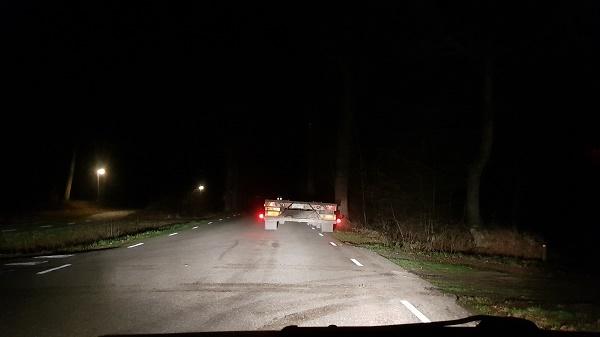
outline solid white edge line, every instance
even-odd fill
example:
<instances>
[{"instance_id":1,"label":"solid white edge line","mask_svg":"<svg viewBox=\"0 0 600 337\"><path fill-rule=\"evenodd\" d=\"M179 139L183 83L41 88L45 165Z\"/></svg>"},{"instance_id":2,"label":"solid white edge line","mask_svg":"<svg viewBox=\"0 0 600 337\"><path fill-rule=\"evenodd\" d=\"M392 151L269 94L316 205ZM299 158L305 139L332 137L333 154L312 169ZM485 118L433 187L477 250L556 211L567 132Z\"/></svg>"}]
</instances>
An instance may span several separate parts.
<instances>
[{"instance_id":1,"label":"solid white edge line","mask_svg":"<svg viewBox=\"0 0 600 337\"><path fill-rule=\"evenodd\" d=\"M134 248L142 245L145 243L139 243L126 247L129 248Z\"/></svg>"},{"instance_id":2,"label":"solid white edge line","mask_svg":"<svg viewBox=\"0 0 600 337\"><path fill-rule=\"evenodd\" d=\"M332 246L337 247L337 243L336 245L334 242L329 242Z\"/></svg>"},{"instance_id":3,"label":"solid white edge line","mask_svg":"<svg viewBox=\"0 0 600 337\"><path fill-rule=\"evenodd\" d=\"M351 261L358 266L362 267L363 265L357 260L353 258L351 258Z\"/></svg>"},{"instance_id":4,"label":"solid white edge line","mask_svg":"<svg viewBox=\"0 0 600 337\"><path fill-rule=\"evenodd\" d=\"M42 256L38 256L32 258L41 259L55 259L66 258L74 256L74 254L66 254L64 255L56 255Z\"/></svg>"},{"instance_id":5,"label":"solid white edge line","mask_svg":"<svg viewBox=\"0 0 600 337\"><path fill-rule=\"evenodd\" d=\"M40 275L45 274L50 272L64 268L71 266L71 264L66 264L61 266L53 268L38 272L35 274Z\"/></svg>"},{"instance_id":6,"label":"solid white edge line","mask_svg":"<svg viewBox=\"0 0 600 337\"><path fill-rule=\"evenodd\" d=\"M429 318L427 317L422 313L408 301L406 300L401 300L401 303L410 311L423 323L427 323L431 322Z\"/></svg>"},{"instance_id":7,"label":"solid white edge line","mask_svg":"<svg viewBox=\"0 0 600 337\"><path fill-rule=\"evenodd\" d=\"M173 232L175 233L171 233L167 236L173 236L178 234L178 232Z\"/></svg>"},{"instance_id":8,"label":"solid white edge line","mask_svg":"<svg viewBox=\"0 0 600 337\"><path fill-rule=\"evenodd\" d=\"M318 233L319 236L323 237L324 235L322 233Z\"/></svg>"},{"instance_id":9,"label":"solid white edge line","mask_svg":"<svg viewBox=\"0 0 600 337\"><path fill-rule=\"evenodd\" d=\"M47 261L34 261L30 262L22 262L6 263L5 266L33 266L49 262Z\"/></svg>"},{"instance_id":10,"label":"solid white edge line","mask_svg":"<svg viewBox=\"0 0 600 337\"><path fill-rule=\"evenodd\" d=\"M196 226L192 227L192 229L197 229L198 227L199 226Z\"/></svg>"}]
</instances>

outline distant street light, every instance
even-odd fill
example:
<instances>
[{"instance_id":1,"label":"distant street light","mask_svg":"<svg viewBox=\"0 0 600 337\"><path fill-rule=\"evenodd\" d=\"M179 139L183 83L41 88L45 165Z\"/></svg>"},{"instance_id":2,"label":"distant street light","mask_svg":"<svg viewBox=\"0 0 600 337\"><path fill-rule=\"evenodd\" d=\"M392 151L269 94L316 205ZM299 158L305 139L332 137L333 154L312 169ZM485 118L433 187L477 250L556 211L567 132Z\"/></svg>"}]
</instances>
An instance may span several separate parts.
<instances>
[{"instance_id":1,"label":"distant street light","mask_svg":"<svg viewBox=\"0 0 600 337\"><path fill-rule=\"evenodd\" d=\"M203 191L205 189L204 185L199 185L198 188L199 191Z\"/></svg>"},{"instance_id":2,"label":"distant street light","mask_svg":"<svg viewBox=\"0 0 600 337\"><path fill-rule=\"evenodd\" d=\"M100 168L96 171L97 175L97 201L101 200L100 199L100 176L102 176L106 174L106 172L105 168Z\"/></svg>"}]
</instances>

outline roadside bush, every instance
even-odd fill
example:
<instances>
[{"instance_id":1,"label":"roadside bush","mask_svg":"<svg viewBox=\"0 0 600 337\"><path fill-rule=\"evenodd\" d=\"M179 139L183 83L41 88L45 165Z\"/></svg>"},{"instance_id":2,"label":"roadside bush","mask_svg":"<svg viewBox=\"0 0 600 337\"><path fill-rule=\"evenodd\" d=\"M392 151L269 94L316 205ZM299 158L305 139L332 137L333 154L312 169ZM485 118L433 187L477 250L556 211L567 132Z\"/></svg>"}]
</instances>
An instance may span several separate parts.
<instances>
[{"instance_id":1,"label":"roadside bush","mask_svg":"<svg viewBox=\"0 0 600 337\"><path fill-rule=\"evenodd\" d=\"M427 252L470 253L490 255L498 255L537 259L542 257L542 240L530 234L521 232L514 229L500 228L489 228L473 230L462 224L456 224L440 223L432 221L424 222L417 219L409 219L401 220L393 219L380 219L366 226L359 224L360 227L378 231L388 245L398 246L410 251Z\"/></svg>"},{"instance_id":2,"label":"roadside bush","mask_svg":"<svg viewBox=\"0 0 600 337\"><path fill-rule=\"evenodd\" d=\"M493 255L499 255L519 257L536 259L542 257L542 240L529 233L524 233L513 229L501 228L486 228L484 229L473 229L470 231L475 243L474 252Z\"/></svg>"}]
</instances>

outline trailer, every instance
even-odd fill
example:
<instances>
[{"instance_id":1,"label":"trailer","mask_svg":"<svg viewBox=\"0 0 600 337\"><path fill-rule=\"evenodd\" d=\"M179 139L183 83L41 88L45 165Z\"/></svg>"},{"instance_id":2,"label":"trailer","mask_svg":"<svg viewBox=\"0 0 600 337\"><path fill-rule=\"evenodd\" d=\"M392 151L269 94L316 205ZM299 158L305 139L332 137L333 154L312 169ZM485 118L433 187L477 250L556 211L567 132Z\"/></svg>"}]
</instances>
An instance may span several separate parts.
<instances>
[{"instance_id":1,"label":"trailer","mask_svg":"<svg viewBox=\"0 0 600 337\"><path fill-rule=\"evenodd\" d=\"M337 205L332 203L311 202L284 200L272 200L266 199L264 205L264 218L265 230L277 230L278 226L287 222L297 222L306 223L319 229L323 232L333 232L335 224L341 222L337 216Z\"/></svg>"}]
</instances>

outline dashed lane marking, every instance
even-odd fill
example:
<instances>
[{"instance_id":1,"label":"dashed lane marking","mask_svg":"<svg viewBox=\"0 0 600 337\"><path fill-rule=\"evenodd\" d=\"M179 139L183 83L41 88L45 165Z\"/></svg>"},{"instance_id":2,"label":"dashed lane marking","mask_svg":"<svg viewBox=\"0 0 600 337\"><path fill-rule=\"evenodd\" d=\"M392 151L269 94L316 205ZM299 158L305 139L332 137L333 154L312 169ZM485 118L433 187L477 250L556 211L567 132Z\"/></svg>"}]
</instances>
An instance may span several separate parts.
<instances>
[{"instance_id":1,"label":"dashed lane marking","mask_svg":"<svg viewBox=\"0 0 600 337\"><path fill-rule=\"evenodd\" d=\"M356 265L360 267L364 266L362 265L364 264L362 264L357 260L353 258L349 259Z\"/></svg>"},{"instance_id":2,"label":"dashed lane marking","mask_svg":"<svg viewBox=\"0 0 600 337\"><path fill-rule=\"evenodd\" d=\"M68 258L74 256L74 254L65 254L63 255L55 255L41 256L37 256L33 258L40 259L57 259Z\"/></svg>"},{"instance_id":3,"label":"dashed lane marking","mask_svg":"<svg viewBox=\"0 0 600 337\"><path fill-rule=\"evenodd\" d=\"M431 322L429 318L427 317L422 313L408 301L406 300L401 300L401 303L418 318L421 322L426 323L427 323Z\"/></svg>"},{"instance_id":4,"label":"dashed lane marking","mask_svg":"<svg viewBox=\"0 0 600 337\"><path fill-rule=\"evenodd\" d=\"M40 264L46 263L49 261L33 261L29 262L22 262L6 263L5 266L34 266Z\"/></svg>"},{"instance_id":5,"label":"dashed lane marking","mask_svg":"<svg viewBox=\"0 0 600 337\"><path fill-rule=\"evenodd\" d=\"M38 275L46 274L47 273L61 269L71 266L71 264L66 264L61 266L49 269L35 273Z\"/></svg>"}]
</instances>

